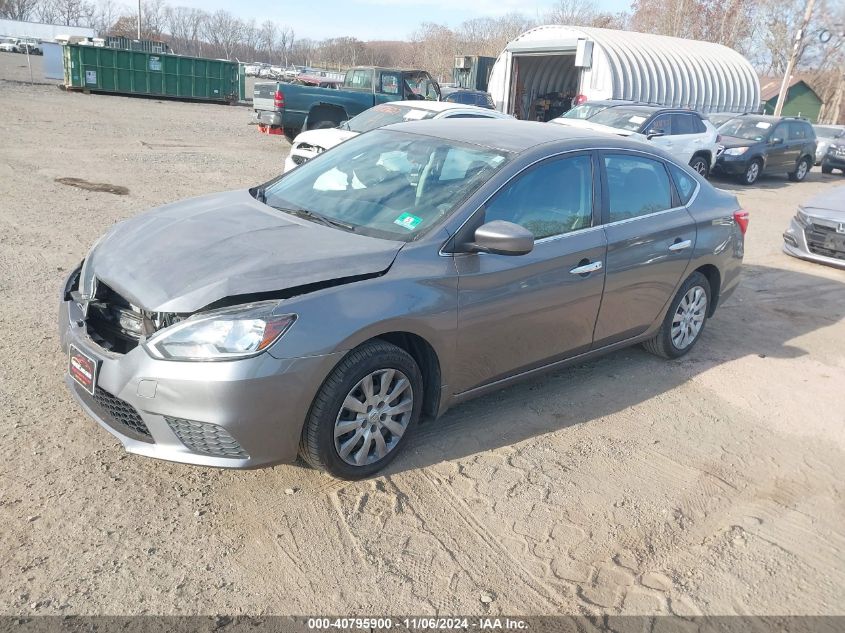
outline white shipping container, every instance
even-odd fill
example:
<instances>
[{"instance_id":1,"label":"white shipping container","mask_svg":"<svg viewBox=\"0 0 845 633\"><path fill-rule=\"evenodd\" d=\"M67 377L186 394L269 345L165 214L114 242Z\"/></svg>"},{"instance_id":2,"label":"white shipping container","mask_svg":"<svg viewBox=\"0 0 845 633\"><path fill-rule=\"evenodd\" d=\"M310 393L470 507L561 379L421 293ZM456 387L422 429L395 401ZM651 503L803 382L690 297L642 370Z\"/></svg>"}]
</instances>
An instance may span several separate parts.
<instances>
[{"instance_id":1,"label":"white shipping container","mask_svg":"<svg viewBox=\"0 0 845 633\"><path fill-rule=\"evenodd\" d=\"M626 31L574 26L542 26L527 31L508 44L493 66L488 89L499 111L527 118L531 103L543 95L558 93L589 99L621 99L694 109L704 113L757 111L760 104L759 78L748 60L730 48L714 43Z\"/></svg>"}]
</instances>

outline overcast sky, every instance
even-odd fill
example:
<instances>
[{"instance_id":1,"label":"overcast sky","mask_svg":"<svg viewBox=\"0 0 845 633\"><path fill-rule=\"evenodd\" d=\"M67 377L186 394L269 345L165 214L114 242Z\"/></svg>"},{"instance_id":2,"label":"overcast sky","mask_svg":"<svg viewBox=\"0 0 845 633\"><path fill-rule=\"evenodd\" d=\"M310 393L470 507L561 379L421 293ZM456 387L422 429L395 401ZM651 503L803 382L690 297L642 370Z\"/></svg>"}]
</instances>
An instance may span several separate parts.
<instances>
[{"instance_id":1,"label":"overcast sky","mask_svg":"<svg viewBox=\"0 0 845 633\"><path fill-rule=\"evenodd\" d=\"M171 0L170 4L200 8L210 11L225 9L244 19L254 18L258 23L268 19L293 27L297 38L320 39L339 36L352 36L362 40L382 39L389 40L406 38L424 21L440 23L456 26L465 20L477 17L496 16L515 11L534 17L541 15L553 4L553 0L319 0L288 0L284 2L268 2L264 0L239 0L236 4L229 0ZM597 5L600 9L614 12L629 9L630 0L598 0Z\"/></svg>"}]
</instances>

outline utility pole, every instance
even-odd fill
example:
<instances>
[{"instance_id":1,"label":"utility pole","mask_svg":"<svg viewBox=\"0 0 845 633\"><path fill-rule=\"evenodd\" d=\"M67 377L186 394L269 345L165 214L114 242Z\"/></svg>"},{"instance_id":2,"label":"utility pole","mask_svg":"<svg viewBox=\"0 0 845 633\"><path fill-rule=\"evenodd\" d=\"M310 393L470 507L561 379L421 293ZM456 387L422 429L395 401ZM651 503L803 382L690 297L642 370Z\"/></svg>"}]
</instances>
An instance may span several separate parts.
<instances>
[{"instance_id":1,"label":"utility pole","mask_svg":"<svg viewBox=\"0 0 845 633\"><path fill-rule=\"evenodd\" d=\"M141 0L138 0L138 9L137 32L137 37L140 41L141 37L141 17L142 15L141 10L142 12L141 5ZM813 0L811 0L812 3Z\"/></svg>"},{"instance_id":2,"label":"utility pole","mask_svg":"<svg viewBox=\"0 0 845 633\"><path fill-rule=\"evenodd\" d=\"M781 116L782 109L785 101L792 73L796 64L799 55L804 34L812 16L815 0L808 0L806 6L804 16L800 27L796 34L792 52L787 64L774 112L774 116Z\"/></svg>"}]
</instances>

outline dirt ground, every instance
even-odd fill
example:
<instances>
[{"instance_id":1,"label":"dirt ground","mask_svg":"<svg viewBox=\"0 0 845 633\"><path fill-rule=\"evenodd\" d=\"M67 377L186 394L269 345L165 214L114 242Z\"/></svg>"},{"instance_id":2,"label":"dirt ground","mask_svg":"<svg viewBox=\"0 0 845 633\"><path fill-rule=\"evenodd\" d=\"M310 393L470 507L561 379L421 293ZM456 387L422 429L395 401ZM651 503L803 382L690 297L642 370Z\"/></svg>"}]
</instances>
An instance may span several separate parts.
<instances>
[{"instance_id":1,"label":"dirt ground","mask_svg":"<svg viewBox=\"0 0 845 633\"><path fill-rule=\"evenodd\" d=\"M63 278L110 224L178 198L256 184L280 172L287 142L257 133L245 108L66 93L49 84L29 86L25 57L0 53L0 526L0 614L559 614L845 614L845 272L789 258L781 252L781 234L800 201L845 181L814 169L805 183L789 183L784 176L767 177L750 190L720 181L718 185L735 190L751 216L743 284L711 321L695 351L679 362L664 362L635 347L462 405L437 422L425 425L383 477L345 484L298 465L246 472L205 469L130 456L75 405L61 381L66 363L56 332L57 291ZM55 181L72 177L128 189L128 194L87 191Z\"/></svg>"}]
</instances>

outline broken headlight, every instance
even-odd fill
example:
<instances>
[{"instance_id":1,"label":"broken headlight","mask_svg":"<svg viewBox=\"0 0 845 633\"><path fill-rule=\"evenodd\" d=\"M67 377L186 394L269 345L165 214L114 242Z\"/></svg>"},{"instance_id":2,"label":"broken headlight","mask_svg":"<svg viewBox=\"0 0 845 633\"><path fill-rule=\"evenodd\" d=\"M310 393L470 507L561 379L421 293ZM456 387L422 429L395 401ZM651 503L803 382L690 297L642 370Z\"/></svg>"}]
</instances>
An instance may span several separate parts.
<instances>
[{"instance_id":1,"label":"broken headlight","mask_svg":"<svg viewBox=\"0 0 845 633\"><path fill-rule=\"evenodd\" d=\"M145 342L145 347L152 356L160 359L186 361L210 361L240 359L259 354L281 337L295 321L297 315L281 314L279 301L267 301L226 308L197 314L157 332Z\"/></svg>"}]
</instances>

